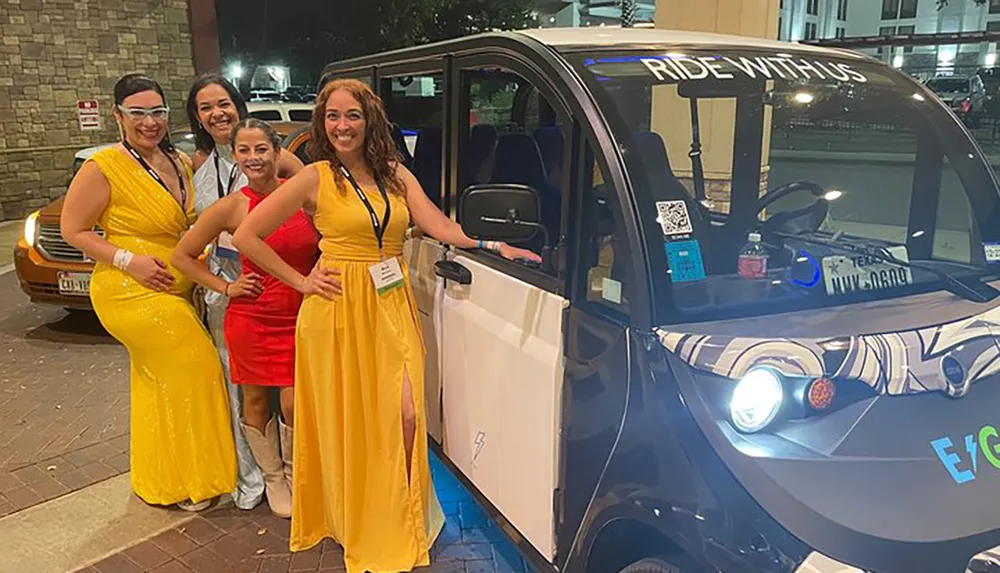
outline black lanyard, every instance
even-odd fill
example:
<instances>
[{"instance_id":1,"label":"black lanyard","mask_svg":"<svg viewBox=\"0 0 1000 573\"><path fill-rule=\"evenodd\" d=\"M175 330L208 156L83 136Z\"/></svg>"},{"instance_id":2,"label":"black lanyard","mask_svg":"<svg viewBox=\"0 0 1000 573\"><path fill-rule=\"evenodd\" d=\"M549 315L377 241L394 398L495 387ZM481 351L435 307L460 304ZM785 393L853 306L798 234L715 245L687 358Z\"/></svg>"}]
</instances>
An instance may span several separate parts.
<instances>
[{"instance_id":1,"label":"black lanyard","mask_svg":"<svg viewBox=\"0 0 1000 573\"><path fill-rule=\"evenodd\" d=\"M156 171L147 163L127 141L123 139L122 141L123 145L129 152L149 174L152 178L156 181L173 197L172 192ZM184 183L184 179L179 168L171 157L167 155L177 174L179 182L181 194L180 204L182 209L186 207L187 199L186 187Z\"/></svg>"},{"instance_id":2,"label":"black lanyard","mask_svg":"<svg viewBox=\"0 0 1000 573\"><path fill-rule=\"evenodd\" d=\"M214 163L216 171L216 176L218 195L220 199L224 198L232 188L232 186L238 175L238 166L234 164L231 169L228 183L224 188L221 178L220 161L217 149L214 156Z\"/></svg>"},{"instance_id":3,"label":"black lanyard","mask_svg":"<svg viewBox=\"0 0 1000 573\"><path fill-rule=\"evenodd\" d=\"M372 227L378 243L380 256L383 248L383 239L386 228L389 222L391 211L388 195L384 187L380 182L376 180L376 184L386 206L385 214L381 223L379 221L374 209L356 181L345 167L341 165L341 170L356 192L359 198L367 209L371 219Z\"/></svg>"}]
</instances>

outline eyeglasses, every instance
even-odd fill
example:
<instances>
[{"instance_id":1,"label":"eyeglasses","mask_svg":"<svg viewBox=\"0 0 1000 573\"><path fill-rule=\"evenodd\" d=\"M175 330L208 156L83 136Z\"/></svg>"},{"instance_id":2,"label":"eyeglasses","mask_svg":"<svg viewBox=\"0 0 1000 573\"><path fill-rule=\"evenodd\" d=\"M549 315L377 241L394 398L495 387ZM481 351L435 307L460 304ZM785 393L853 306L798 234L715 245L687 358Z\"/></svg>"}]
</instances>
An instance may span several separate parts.
<instances>
[{"instance_id":1,"label":"eyeglasses","mask_svg":"<svg viewBox=\"0 0 1000 573\"><path fill-rule=\"evenodd\" d=\"M164 106L153 108L125 107L118 104L116 107L126 116L132 121L137 122L144 120L147 117L151 117L155 120L162 121L167 119L170 109L168 106Z\"/></svg>"}]
</instances>

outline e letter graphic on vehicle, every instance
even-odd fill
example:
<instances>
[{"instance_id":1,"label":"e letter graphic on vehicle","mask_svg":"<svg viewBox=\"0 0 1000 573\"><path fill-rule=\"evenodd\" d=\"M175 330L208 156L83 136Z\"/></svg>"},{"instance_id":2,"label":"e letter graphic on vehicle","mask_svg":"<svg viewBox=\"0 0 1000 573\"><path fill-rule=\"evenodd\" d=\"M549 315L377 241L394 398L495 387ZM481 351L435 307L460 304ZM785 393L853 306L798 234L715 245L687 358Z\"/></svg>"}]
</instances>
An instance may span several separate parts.
<instances>
[{"instance_id":1,"label":"e letter graphic on vehicle","mask_svg":"<svg viewBox=\"0 0 1000 573\"><path fill-rule=\"evenodd\" d=\"M944 437L934 440L930 444L952 479L958 484L966 483L974 480L978 474L979 460L979 451L991 466L1000 471L1000 435L995 427L990 425L984 425L977 434L967 434L959 445L954 444L950 437Z\"/></svg>"}]
</instances>

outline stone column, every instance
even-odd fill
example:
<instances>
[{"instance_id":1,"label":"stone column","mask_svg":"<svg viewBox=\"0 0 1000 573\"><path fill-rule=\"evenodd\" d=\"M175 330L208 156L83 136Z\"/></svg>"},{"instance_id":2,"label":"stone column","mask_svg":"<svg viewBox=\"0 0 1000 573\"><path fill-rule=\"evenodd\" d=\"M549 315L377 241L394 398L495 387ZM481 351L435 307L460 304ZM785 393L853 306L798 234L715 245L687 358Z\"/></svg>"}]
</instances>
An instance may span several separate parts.
<instances>
[{"instance_id":1,"label":"stone column","mask_svg":"<svg viewBox=\"0 0 1000 573\"><path fill-rule=\"evenodd\" d=\"M655 28L709 32L774 39L778 38L779 0L656 0ZM732 170L735 117L735 100L721 101L699 101L699 107L702 160L704 171L706 195L715 211L728 212ZM653 131L658 132L665 141L672 168L680 181L693 193L692 171L688 155L692 141L689 102L677 96L675 86L654 87L651 122ZM770 110L766 110L762 163L761 187L766 189L767 159L769 154Z\"/></svg>"}]
</instances>

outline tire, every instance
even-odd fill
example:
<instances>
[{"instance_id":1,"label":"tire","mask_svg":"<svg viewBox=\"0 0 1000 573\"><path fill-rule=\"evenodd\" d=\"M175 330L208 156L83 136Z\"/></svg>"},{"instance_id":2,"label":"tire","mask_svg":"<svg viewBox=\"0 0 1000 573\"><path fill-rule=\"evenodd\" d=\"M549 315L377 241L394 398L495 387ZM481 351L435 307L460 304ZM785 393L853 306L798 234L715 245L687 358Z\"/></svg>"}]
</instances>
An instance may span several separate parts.
<instances>
[{"instance_id":1,"label":"tire","mask_svg":"<svg viewBox=\"0 0 1000 573\"><path fill-rule=\"evenodd\" d=\"M674 564L686 562L671 556L659 556L661 557L648 558L632 563L623 569L618 573L695 573L695 569L689 566L684 567Z\"/></svg>"}]
</instances>

